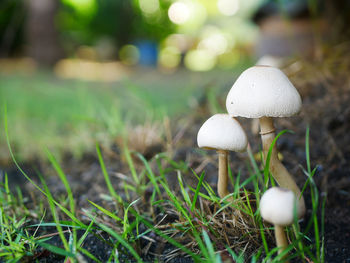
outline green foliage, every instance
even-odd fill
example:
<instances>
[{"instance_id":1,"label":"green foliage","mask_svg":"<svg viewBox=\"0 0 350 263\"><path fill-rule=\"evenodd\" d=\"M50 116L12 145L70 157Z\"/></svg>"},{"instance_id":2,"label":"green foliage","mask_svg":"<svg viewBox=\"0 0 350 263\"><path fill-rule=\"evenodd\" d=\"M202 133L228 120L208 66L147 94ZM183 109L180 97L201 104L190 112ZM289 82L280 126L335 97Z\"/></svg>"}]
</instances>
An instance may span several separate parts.
<instances>
[{"instance_id":1,"label":"green foliage","mask_svg":"<svg viewBox=\"0 0 350 263\"><path fill-rule=\"evenodd\" d=\"M4 0L0 2L0 41L1 51L2 55L11 55L15 52L18 51L18 47L22 44L25 38L23 32L23 21L25 21L25 6L24 1L20 0Z\"/></svg>"},{"instance_id":2,"label":"green foliage","mask_svg":"<svg viewBox=\"0 0 350 263\"><path fill-rule=\"evenodd\" d=\"M108 37L118 46L133 42L142 39L152 40L158 42L175 30L174 26L169 20L167 14L167 9L170 3L167 1L161 1L159 10L157 16L153 17L148 17L144 15L139 7L138 1L120 0L121 1L107 0L103 0L94 1L93 10L84 11L79 9L77 5L72 5L71 1L63 0L58 14L59 28L66 40L76 44L83 44L88 45L95 44L97 40Z\"/></svg>"},{"instance_id":3,"label":"green foliage","mask_svg":"<svg viewBox=\"0 0 350 263\"><path fill-rule=\"evenodd\" d=\"M140 40L151 40L157 43L176 30L175 26L168 18L167 11L171 1L160 1L159 9L154 16L148 16L143 13L139 5L139 1L121 0L61 0L56 13L55 23L63 45L69 55L78 45L95 45L99 40L107 38L111 40L117 47ZM2 51L11 53L23 45L25 39L26 17L26 6L23 0L5 0L0 2L0 44L7 49Z\"/></svg>"}]
</instances>

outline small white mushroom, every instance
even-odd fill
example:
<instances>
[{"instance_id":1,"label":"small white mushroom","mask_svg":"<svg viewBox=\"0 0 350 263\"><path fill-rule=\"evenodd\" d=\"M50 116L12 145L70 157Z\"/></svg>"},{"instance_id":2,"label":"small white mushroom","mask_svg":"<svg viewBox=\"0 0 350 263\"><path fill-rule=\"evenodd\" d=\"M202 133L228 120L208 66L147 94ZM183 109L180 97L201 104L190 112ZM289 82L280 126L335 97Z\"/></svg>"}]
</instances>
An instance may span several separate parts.
<instances>
[{"instance_id":1,"label":"small white mushroom","mask_svg":"<svg viewBox=\"0 0 350 263\"><path fill-rule=\"evenodd\" d=\"M288 117L297 114L301 108L301 99L298 92L283 72L277 68L266 66L254 66L244 71L239 77L232 87L228 94L226 102L226 107L229 114L233 117L239 116L249 118L259 118L260 124L260 131L263 147L263 152L266 159L270 147L275 137L275 130L273 122L273 117ZM293 178L279 160L275 145L272 150L270 162L270 170L277 183L282 187L290 189L295 193L299 200L298 206L300 211L305 211L305 203L300 191Z\"/></svg>"},{"instance_id":2,"label":"small white mushroom","mask_svg":"<svg viewBox=\"0 0 350 263\"><path fill-rule=\"evenodd\" d=\"M227 189L228 179L227 171L228 167L227 168L228 163L227 159L228 151L234 151L238 152L245 151L247 146L247 138L245 133L238 121L231 117L227 114L215 114L206 121L201 127L198 132L197 139L198 147L208 149L213 149L217 150L219 158L218 177L218 195L222 198L229 194Z\"/></svg>"},{"instance_id":3,"label":"small white mushroom","mask_svg":"<svg viewBox=\"0 0 350 263\"><path fill-rule=\"evenodd\" d=\"M275 232L276 244L279 249L278 251L280 255L284 251L288 244L284 230L284 227L292 224L294 219L294 208L297 204L296 199L294 192L288 189L279 187L272 187L265 192L262 197L260 201L260 213L263 219L268 222L273 224L275 228ZM304 212L296 210L297 216L302 217Z\"/></svg>"}]
</instances>

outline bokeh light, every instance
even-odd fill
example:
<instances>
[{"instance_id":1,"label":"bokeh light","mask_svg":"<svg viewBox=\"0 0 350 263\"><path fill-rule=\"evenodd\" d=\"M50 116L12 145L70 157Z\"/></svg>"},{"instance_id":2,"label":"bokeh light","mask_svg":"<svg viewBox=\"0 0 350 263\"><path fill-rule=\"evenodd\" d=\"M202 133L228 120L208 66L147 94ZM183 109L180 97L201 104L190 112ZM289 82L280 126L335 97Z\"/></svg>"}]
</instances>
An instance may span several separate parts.
<instances>
[{"instance_id":1,"label":"bokeh light","mask_svg":"<svg viewBox=\"0 0 350 263\"><path fill-rule=\"evenodd\" d=\"M105 62L105 63L87 60L81 59L63 59L56 64L54 68L54 73L59 77L65 79L78 79L88 81L115 82L119 80L126 75L126 71L123 67L119 62Z\"/></svg>"},{"instance_id":2,"label":"bokeh light","mask_svg":"<svg viewBox=\"0 0 350 263\"><path fill-rule=\"evenodd\" d=\"M122 63L123 63L130 66L135 65L138 63L140 55L139 51L137 47L133 45L126 45L122 47L119 52L119 56Z\"/></svg>"},{"instance_id":3,"label":"bokeh light","mask_svg":"<svg viewBox=\"0 0 350 263\"><path fill-rule=\"evenodd\" d=\"M218 61L217 63L220 68L225 69L230 69L237 65L239 63L240 59L240 55L239 51L232 50L232 51L227 52L219 56L218 57Z\"/></svg>"},{"instance_id":4,"label":"bokeh light","mask_svg":"<svg viewBox=\"0 0 350 263\"><path fill-rule=\"evenodd\" d=\"M158 12L159 10L159 0L139 0L139 5L142 12L146 15L152 15Z\"/></svg>"},{"instance_id":5,"label":"bokeh light","mask_svg":"<svg viewBox=\"0 0 350 263\"><path fill-rule=\"evenodd\" d=\"M185 66L189 69L195 71L208 71L214 68L216 63L216 58L214 55L207 51L202 49L195 49L197 50L192 50L187 53L185 57Z\"/></svg>"},{"instance_id":6,"label":"bokeh light","mask_svg":"<svg viewBox=\"0 0 350 263\"><path fill-rule=\"evenodd\" d=\"M168 14L169 18L173 23L178 24L182 24L186 23L189 19L191 14L189 6L184 2L174 2L170 7L168 11Z\"/></svg>"},{"instance_id":7,"label":"bokeh light","mask_svg":"<svg viewBox=\"0 0 350 263\"><path fill-rule=\"evenodd\" d=\"M240 6L239 5L239 0L218 0L217 5L219 12L227 16L231 16L235 15L238 11Z\"/></svg>"},{"instance_id":8,"label":"bokeh light","mask_svg":"<svg viewBox=\"0 0 350 263\"><path fill-rule=\"evenodd\" d=\"M159 57L159 64L162 68L169 69L174 69L178 67L180 63L181 59L181 53L179 49L173 46L168 46L170 47L166 47L160 50Z\"/></svg>"},{"instance_id":9,"label":"bokeh light","mask_svg":"<svg viewBox=\"0 0 350 263\"><path fill-rule=\"evenodd\" d=\"M85 45L78 47L75 53L77 57L81 59L92 60L96 60L97 58L97 53L95 49L89 46L83 46Z\"/></svg>"},{"instance_id":10,"label":"bokeh light","mask_svg":"<svg viewBox=\"0 0 350 263\"><path fill-rule=\"evenodd\" d=\"M200 49L204 49L214 54L215 55L219 55L225 53L229 45L228 41L224 35L224 34L220 32L220 30L212 26L211 26L209 27L208 27L203 31L201 39L198 45L199 50Z\"/></svg>"},{"instance_id":11,"label":"bokeh light","mask_svg":"<svg viewBox=\"0 0 350 263\"><path fill-rule=\"evenodd\" d=\"M188 0L183 0L182 4L183 3L185 4L189 11L189 17L186 21L185 23L179 24L178 31L179 33L183 33L188 35L192 35L194 34L206 23L208 16L207 8L201 3L203 2Z\"/></svg>"},{"instance_id":12,"label":"bokeh light","mask_svg":"<svg viewBox=\"0 0 350 263\"><path fill-rule=\"evenodd\" d=\"M171 34L166 38L164 42L165 46L174 47L175 47L182 52L186 52L190 44L190 41L189 41L187 36L183 34Z\"/></svg>"}]
</instances>

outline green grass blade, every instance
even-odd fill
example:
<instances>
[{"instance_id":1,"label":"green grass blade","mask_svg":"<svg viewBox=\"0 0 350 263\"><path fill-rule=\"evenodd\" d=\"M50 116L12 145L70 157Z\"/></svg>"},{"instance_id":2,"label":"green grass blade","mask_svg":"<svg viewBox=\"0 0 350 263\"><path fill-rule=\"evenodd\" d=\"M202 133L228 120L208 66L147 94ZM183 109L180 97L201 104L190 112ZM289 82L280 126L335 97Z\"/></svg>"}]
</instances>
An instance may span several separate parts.
<instances>
[{"instance_id":1,"label":"green grass blade","mask_svg":"<svg viewBox=\"0 0 350 263\"><path fill-rule=\"evenodd\" d=\"M50 162L53 166L56 171L66 190L68 195L69 200L70 208L71 213L74 214L75 212L75 203L74 199L73 194L66 176L61 167L58 163L56 159L48 149L46 149L46 153Z\"/></svg>"},{"instance_id":2,"label":"green grass blade","mask_svg":"<svg viewBox=\"0 0 350 263\"><path fill-rule=\"evenodd\" d=\"M183 182L182 177L179 170L178 172L177 170L177 176L180 187L180 190L182 195L184 199L186 204L190 207L192 204L192 203L188 194L188 193L185 188Z\"/></svg>"},{"instance_id":3,"label":"green grass blade","mask_svg":"<svg viewBox=\"0 0 350 263\"><path fill-rule=\"evenodd\" d=\"M74 254L69 251L66 250L59 247L57 247L48 243L42 242L37 242L38 245L56 254L71 258L74 258L75 256Z\"/></svg>"},{"instance_id":4,"label":"green grass blade","mask_svg":"<svg viewBox=\"0 0 350 263\"><path fill-rule=\"evenodd\" d=\"M102 263L101 262L100 260L99 260L92 254L87 250L81 247L79 247L78 250L89 258L96 262Z\"/></svg>"},{"instance_id":5,"label":"green grass blade","mask_svg":"<svg viewBox=\"0 0 350 263\"><path fill-rule=\"evenodd\" d=\"M147 161L144 157L144 156L139 153L136 153L136 154L138 157L143 163L147 171L147 174L158 195L161 200L162 197L161 192L158 185L156 177L152 170Z\"/></svg>"},{"instance_id":6,"label":"green grass blade","mask_svg":"<svg viewBox=\"0 0 350 263\"><path fill-rule=\"evenodd\" d=\"M82 245L85 239L89 233L92 228L94 221L95 218L93 218L93 219L90 223L88 227L85 231L84 233L80 238L77 243L77 248L80 249L81 249L81 245Z\"/></svg>"},{"instance_id":7,"label":"green grass blade","mask_svg":"<svg viewBox=\"0 0 350 263\"><path fill-rule=\"evenodd\" d=\"M139 185L139 178L136 171L135 167L132 160L131 154L127 145L125 141L123 151L130 170L134 181L137 184L135 185Z\"/></svg>"},{"instance_id":8,"label":"green grass blade","mask_svg":"<svg viewBox=\"0 0 350 263\"><path fill-rule=\"evenodd\" d=\"M124 230L123 233L123 238L125 238L126 239L128 235L129 231L131 231L128 219L128 213L130 208L136 203L140 200L140 199L141 198L137 199L130 203L127 208L126 208L124 212L123 229Z\"/></svg>"},{"instance_id":9,"label":"green grass blade","mask_svg":"<svg viewBox=\"0 0 350 263\"><path fill-rule=\"evenodd\" d=\"M270 167L270 162L272 151L279 137L280 137L287 132L292 133L294 132L289 130L284 130L280 132L279 132L272 142L269 149L268 154L267 154L265 163L264 172L265 180L267 180L267 178L270 178L271 182L273 186L275 185L273 177L270 176L269 165ZM264 182L266 183L266 181Z\"/></svg>"},{"instance_id":10,"label":"green grass blade","mask_svg":"<svg viewBox=\"0 0 350 263\"><path fill-rule=\"evenodd\" d=\"M117 221L115 222L123 222L123 220L119 217L106 209L93 202L89 200L87 200L87 201L98 209L105 214L115 220Z\"/></svg>"},{"instance_id":11,"label":"green grass blade","mask_svg":"<svg viewBox=\"0 0 350 263\"><path fill-rule=\"evenodd\" d=\"M50 162L53 166L57 173L65 188L68 195L69 204L70 206L70 210L71 214L75 215L75 202L72 191L66 176L61 167L58 163L56 159L48 149L46 149L46 153ZM74 251L76 247L77 235L76 230L73 226L72 231L73 229L73 234L71 242L71 246L72 246Z\"/></svg>"},{"instance_id":12,"label":"green grass blade","mask_svg":"<svg viewBox=\"0 0 350 263\"><path fill-rule=\"evenodd\" d=\"M53 199L52 195L43 178L39 174L39 177L46 192L47 198L53 218L54 222L55 222L58 233L62 241L64 247L66 251L69 251L69 245L64 235L62 227L60 224L59 219L57 214L55 205Z\"/></svg>"},{"instance_id":13,"label":"green grass blade","mask_svg":"<svg viewBox=\"0 0 350 263\"><path fill-rule=\"evenodd\" d=\"M307 170L310 175L311 173L311 169L310 158L310 154L309 137L309 125L306 130L305 141L305 152L306 158Z\"/></svg>"},{"instance_id":14,"label":"green grass blade","mask_svg":"<svg viewBox=\"0 0 350 263\"><path fill-rule=\"evenodd\" d=\"M96 150L101 168L102 172L103 175L108 189L111 195L120 203L122 203L122 200L120 196L115 192L114 188L111 183L108 173L106 169L106 167L102 156L99 145L96 142Z\"/></svg>"},{"instance_id":15,"label":"green grass blade","mask_svg":"<svg viewBox=\"0 0 350 263\"><path fill-rule=\"evenodd\" d=\"M205 174L203 171L200 177L195 191L194 194L193 201L192 199L191 211L194 211L194 207L195 208L198 197L199 192L202 185L203 179L204 181Z\"/></svg>"},{"instance_id":16,"label":"green grass blade","mask_svg":"<svg viewBox=\"0 0 350 263\"><path fill-rule=\"evenodd\" d=\"M203 238L206 246L206 250L208 254L208 256L211 262L216 262L216 260L215 251L212 243L206 231L203 228L202 232Z\"/></svg>"}]
</instances>

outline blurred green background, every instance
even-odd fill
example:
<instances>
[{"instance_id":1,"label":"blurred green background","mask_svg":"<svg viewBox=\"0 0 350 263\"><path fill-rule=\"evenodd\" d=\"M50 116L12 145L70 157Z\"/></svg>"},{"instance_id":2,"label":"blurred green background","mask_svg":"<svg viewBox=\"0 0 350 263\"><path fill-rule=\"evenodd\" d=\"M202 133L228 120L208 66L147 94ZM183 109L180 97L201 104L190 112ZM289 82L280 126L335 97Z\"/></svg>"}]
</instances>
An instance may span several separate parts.
<instances>
[{"instance_id":1,"label":"blurred green background","mask_svg":"<svg viewBox=\"0 0 350 263\"><path fill-rule=\"evenodd\" d=\"M260 63L279 66L284 58L317 56L317 44L327 38L330 42L347 28L348 22L349 1L300 1L205 0L1 0L0 5L0 91L1 101L0 158L2 165L8 164L9 158L3 126L4 109L7 104L10 139L17 155L25 160L42 156L43 146L60 153L69 152L78 157L84 152L93 150L96 140L109 146L115 142L119 136L127 134L131 127L148 123L163 123L165 118L172 120L196 110L202 98L210 94L211 98L222 100L240 72L261 58ZM339 23L329 31L329 21ZM219 102L213 109L224 111ZM160 137L165 132L161 128Z\"/></svg>"},{"instance_id":2,"label":"blurred green background","mask_svg":"<svg viewBox=\"0 0 350 263\"><path fill-rule=\"evenodd\" d=\"M217 66L224 68L229 68L239 62L240 57L248 54L257 32L256 25L249 19L257 8L260 1L246 0L188 0L184 1L158 0L60 0L34 0L30 1L12 0L5 0L1 2L0 25L1 56L20 56L24 54L34 57L37 62L42 65L53 65L63 58L78 58L103 61L108 61L117 59L128 65L157 65L169 70L177 67L184 63L187 68L196 71L205 71Z\"/></svg>"}]
</instances>

